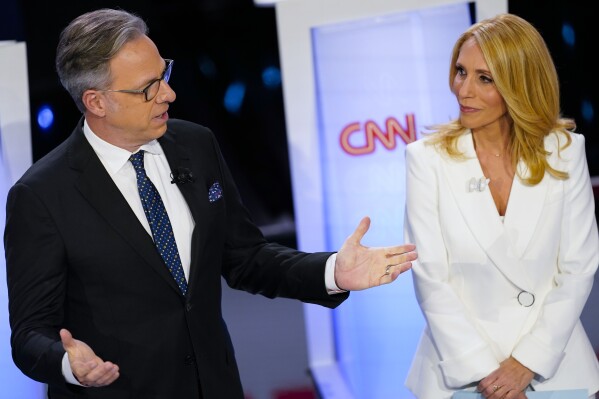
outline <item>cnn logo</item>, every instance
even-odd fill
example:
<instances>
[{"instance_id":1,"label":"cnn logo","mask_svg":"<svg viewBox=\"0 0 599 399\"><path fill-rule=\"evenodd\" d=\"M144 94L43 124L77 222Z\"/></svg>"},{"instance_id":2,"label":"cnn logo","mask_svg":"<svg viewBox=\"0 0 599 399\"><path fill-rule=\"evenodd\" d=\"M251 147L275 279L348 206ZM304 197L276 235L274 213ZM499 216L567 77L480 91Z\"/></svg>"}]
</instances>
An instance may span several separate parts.
<instances>
[{"instance_id":1,"label":"cnn logo","mask_svg":"<svg viewBox=\"0 0 599 399\"><path fill-rule=\"evenodd\" d=\"M416 140L416 136L415 119L414 114L406 114L405 119L405 127L401 125L397 119L392 117L387 118L385 122L385 132L374 121L367 121L362 129L361 122L353 122L344 127L340 136L340 144L342 149L347 153L351 155L363 155L372 153L375 149L375 141L379 140L386 149L391 150L396 149L397 136L406 144ZM364 140L359 141L366 144L358 146L351 143L350 137L354 137L358 135L362 135Z\"/></svg>"}]
</instances>

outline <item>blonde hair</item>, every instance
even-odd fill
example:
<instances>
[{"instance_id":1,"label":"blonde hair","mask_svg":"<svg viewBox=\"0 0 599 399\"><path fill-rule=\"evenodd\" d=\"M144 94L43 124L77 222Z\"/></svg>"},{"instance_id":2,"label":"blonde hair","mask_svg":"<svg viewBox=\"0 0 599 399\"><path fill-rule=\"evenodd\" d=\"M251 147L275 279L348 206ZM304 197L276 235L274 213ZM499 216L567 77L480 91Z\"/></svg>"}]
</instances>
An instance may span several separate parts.
<instances>
[{"instance_id":1,"label":"blonde hair","mask_svg":"<svg viewBox=\"0 0 599 399\"><path fill-rule=\"evenodd\" d=\"M525 179L518 170L518 175L525 183L533 185L540 183L546 171L557 179L568 179L568 173L553 168L547 161L547 157L550 153L544 149L544 138L552 133L565 137L565 143L558 147L558 153L572 142L568 130L573 131L576 126L574 120L562 117L560 113L558 76L549 51L539 32L528 22L514 14L501 14L491 18L483 20L473 25L459 37L453 48L449 74L450 88L457 73L456 63L461 47L468 39L473 38L480 48L491 73L496 87L506 103L507 111L512 121L509 147L514 168L521 159L528 169L528 175ZM464 158L457 146L457 139L468 130L457 119L448 123L430 126L435 132L431 139L431 143L437 145L453 158Z\"/></svg>"}]
</instances>

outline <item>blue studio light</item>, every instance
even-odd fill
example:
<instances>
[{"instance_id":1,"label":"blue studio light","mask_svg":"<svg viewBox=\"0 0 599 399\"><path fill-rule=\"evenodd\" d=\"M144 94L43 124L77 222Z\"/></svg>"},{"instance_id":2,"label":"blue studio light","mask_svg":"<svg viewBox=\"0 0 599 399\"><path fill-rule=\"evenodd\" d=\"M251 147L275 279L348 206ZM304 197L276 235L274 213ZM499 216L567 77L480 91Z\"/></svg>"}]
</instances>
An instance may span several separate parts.
<instances>
[{"instance_id":1,"label":"blue studio light","mask_svg":"<svg viewBox=\"0 0 599 399\"><path fill-rule=\"evenodd\" d=\"M573 27L570 23L566 22L564 22L562 26L562 37L563 41L570 47L573 47L575 44L575 31Z\"/></svg>"},{"instance_id":2,"label":"blue studio light","mask_svg":"<svg viewBox=\"0 0 599 399\"><path fill-rule=\"evenodd\" d=\"M210 79L214 79L215 78L217 74L217 70L216 66L214 62L211 58L207 56L204 56L198 59L198 65L201 72L204 76Z\"/></svg>"},{"instance_id":3,"label":"blue studio light","mask_svg":"<svg viewBox=\"0 0 599 399\"><path fill-rule=\"evenodd\" d=\"M234 82L230 84L225 93L223 103L224 101L224 106L227 111L233 114L238 113L243 103L246 89L246 85L242 82Z\"/></svg>"},{"instance_id":4,"label":"blue studio light","mask_svg":"<svg viewBox=\"0 0 599 399\"><path fill-rule=\"evenodd\" d=\"M581 104L581 113L584 120L589 123L593 122L594 116L594 109L593 105L590 101L586 100L583 100Z\"/></svg>"},{"instance_id":5,"label":"blue studio light","mask_svg":"<svg viewBox=\"0 0 599 399\"><path fill-rule=\"evenodd\" d=\"M53 126L54 120L54 112L49 105L44 105L39 108L37 115L37 122L40 129L44 131L48 131Z\"/></svg>"},{"instance_id":6,"label":"blue studio light","mask_svg":"<svg viewBox=\"0 0 599 399\"><path fill-rule=\"evenodd\" d=\"M266 88L273 89L280 87L281 83L281 74L280 69L274 66L270 66L265 68L262 73L262 77L263 83Z\"/></svg>"}]
</instances>

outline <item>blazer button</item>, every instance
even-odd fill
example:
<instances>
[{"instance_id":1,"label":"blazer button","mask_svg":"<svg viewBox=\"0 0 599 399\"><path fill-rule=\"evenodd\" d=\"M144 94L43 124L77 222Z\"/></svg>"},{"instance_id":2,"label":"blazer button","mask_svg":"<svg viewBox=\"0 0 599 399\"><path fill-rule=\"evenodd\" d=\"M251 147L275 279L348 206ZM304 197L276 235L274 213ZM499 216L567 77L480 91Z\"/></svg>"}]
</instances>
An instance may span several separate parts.
<instances>
[{"instance_id":1,"label":"blazer button","mask_svg":"<svg viewBox=\"0 0 599 399\"><path fill-rule=\"evenodd\" d=\"M192 355L187 355L185 358L185 364L190 365L194 363L195 361L195 357Z\"/></svg>"},{"instance_id":2,"label":"blazer button","mask_svg":"<svg viewBox=\"0 0 599 399\"><path fill-rule=\"evenodd\" d=\"M189 313L192 309L192 305L191 303L187 303L186 305L186 309Z\"/></svg>"},{"instance_id":3,"label":"blazer button","mask_svg":"<svg viewBox=\"0 0 599 399\"><path fill-rule=\"evenodd\" d=\"M521 306L525 307L529 307L533 305L535 301L535 299L534 294L530 293L526 291L521 291L518 295L517 299Z\"/></svg>"}]
</instances>

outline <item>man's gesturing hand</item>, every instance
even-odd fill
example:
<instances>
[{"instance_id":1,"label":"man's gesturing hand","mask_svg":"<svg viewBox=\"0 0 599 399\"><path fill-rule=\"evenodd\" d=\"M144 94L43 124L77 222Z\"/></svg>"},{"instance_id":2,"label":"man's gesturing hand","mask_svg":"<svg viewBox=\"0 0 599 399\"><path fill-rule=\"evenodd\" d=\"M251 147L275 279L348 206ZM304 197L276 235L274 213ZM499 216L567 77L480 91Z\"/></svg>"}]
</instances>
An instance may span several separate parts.
<instances>
[{"instance_id":1,"label":"man's gesturing hand","mask_svg":"<svg viewBox=\"0 0 599 399\"><path fill-rule=\"evenodd\" d=\"M338 287L344 290L361 290L389 283L393 281L402 273L411 268L411 262L416 259L415 245L409 244L387 247L366 247L361 244L361 240L369 229L370 223L370 218L364 216L356 229L345 241L337 255L335 269L335 281Z\"/></svg>"},{"instance_id":2,"label":"man's gesturing hand","mask_svg":"<svg viewBox=\"0 0 599 399\"><path fill-rule=\"evenodd\" d=\"M69 331L65 329L60 329L60 335L64 348L67 353L73 375L83 385L89 387L99 387L108 385L115 381L119 376L119 367L111 362L106 362L99 358L89 346L84 342L74 339Z\"/></svg>"}]
</instances>

